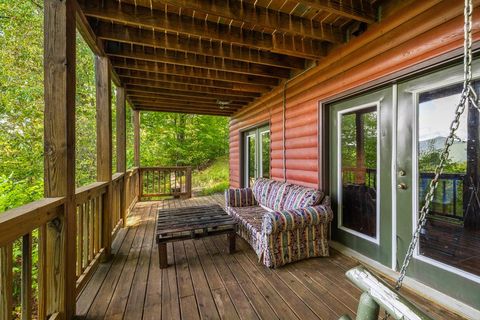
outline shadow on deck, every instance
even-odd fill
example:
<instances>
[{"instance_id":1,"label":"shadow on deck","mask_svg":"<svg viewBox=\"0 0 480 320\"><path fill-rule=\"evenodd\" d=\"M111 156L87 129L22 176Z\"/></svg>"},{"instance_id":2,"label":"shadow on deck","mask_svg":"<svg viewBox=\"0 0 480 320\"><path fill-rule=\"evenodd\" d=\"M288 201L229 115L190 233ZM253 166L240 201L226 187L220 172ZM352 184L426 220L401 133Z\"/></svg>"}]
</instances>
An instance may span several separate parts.
<instances>
[{"instance_id":1,"label":"shadow on deck","mask_svg":"<svg viewBox=\"0 0 480 320\"><path fill-rule=\"evenodd\" d=\"M336 319L344 313L354 316L360 293L344 276L345 271L359 263L333 250L330 258L317 258L294 263L275 270L269 269L258 263L255 254L245 241L238 240L236 253L229 255L226 236L211 237L168 244L168 268L160 270L154 237L155 215L158 208L196 205L216 202L223 204L223 195L183 200L172 200L138 203L128 219L128 228L120 230L113 244L114 257L110 262L100 264L94 275L77 300L77 319L251 319ZM413 300L435 319L461 319L423 298L406 291L406 296Z\"/></svg>"}]
</instances>

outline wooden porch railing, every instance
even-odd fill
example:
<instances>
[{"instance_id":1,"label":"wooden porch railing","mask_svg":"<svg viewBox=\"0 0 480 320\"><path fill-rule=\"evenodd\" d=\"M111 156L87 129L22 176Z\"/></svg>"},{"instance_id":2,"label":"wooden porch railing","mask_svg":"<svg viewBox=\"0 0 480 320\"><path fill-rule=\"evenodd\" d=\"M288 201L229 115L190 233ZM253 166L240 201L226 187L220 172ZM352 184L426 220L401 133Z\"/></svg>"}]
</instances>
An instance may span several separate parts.
<instances>
[{"instance_id":1,"label":"wooden porch railing","mask_svg":"<svg viewBox=\"0 0 480 320\"><path fill-rule=\"evenodd\" d=\"M56 314L48 309L47 299L62 299L53 292L52 284L47 281L47 272L62 272L61 266L65 265L67 259L73 258L69 252L63 252L62 243L66 236L63 231L62 220L64 212L65 197L46 198L0 214L0 319L8 320L13 319L13 310L14 306L21 309L21 319L29 319L36 318L41 319L56 318ZM76 269L76 292L79 293L93 273L103 254L106 245L103 240L105 232L111 232L113 240L117 231L124 221L128 210L132 208L139 198L139 169L135 168L126 172L113 175L112 182L98 182L77 189L75 197L76 209L75 215L76 231L76 255L74 256ZM35 271L38 276L38 296L34 296L33 291L34 285L32 275ZM34 239L38 249L38 263L34 265L34 251L32 244ZM105 212L105 202L110 191L111 198L110 212ZM13 249L21 251L21 259L13 261ZM111 230L104 230L104 219L111 219ZM14 268L19 268L21 272L21 279L14 279ZM14 282L20 283L19 288L14 287ZM52 229L58 232L51 233Z\"/></svg>"},{"instance_id":2,"label":"wooden porch railing","mask_svg":"<svg viewBox=\"0 0 480 320\"><path fill-rule=\"evenodd\" d=\"M147 198L170 196L191 198L191 192L192 186L191 180L192 172L192 168L188 166L178 167L140 167L140 199Z\"/></svg>"}]
</instances>

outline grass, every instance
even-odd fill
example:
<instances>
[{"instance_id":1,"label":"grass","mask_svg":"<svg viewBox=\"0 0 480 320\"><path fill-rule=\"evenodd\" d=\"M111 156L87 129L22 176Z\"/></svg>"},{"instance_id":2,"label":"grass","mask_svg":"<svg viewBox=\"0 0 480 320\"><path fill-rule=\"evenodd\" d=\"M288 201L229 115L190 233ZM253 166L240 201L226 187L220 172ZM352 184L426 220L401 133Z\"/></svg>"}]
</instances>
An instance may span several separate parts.
<instances>
[{"instance_id":1,"label":"grass","mask_svg":"<svg viewBox=\"0 0 480 320\"><path fill-rule=\"evenodd\" d=\"M200 190L199 195L210 195L216 193L220 193L229 187L229 161L228 156L224 156L217 159L211 165L204 169L200 171L194 171L192 177L192 184L194 189Z\"/></svg>"}]
</instances>

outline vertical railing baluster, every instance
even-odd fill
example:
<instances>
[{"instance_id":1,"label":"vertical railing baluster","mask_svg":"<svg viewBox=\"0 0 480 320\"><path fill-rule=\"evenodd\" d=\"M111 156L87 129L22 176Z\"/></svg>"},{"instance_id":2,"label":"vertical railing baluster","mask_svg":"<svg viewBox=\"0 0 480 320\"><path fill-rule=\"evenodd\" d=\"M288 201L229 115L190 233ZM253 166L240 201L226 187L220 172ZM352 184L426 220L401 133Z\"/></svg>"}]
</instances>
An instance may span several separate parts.
<instances>
[{"instance_id":1,"label":"vertical railing baluster","mask_svg":"<svg viewBox=\"0 0 480 320\"><path fill-rule=\"evenodd\" d=\"M12 270L13 266L13 262L12 243L0 248L0 319L10 320L13 319L13 274Z\"/></svg>"},{"instance_id":2,"label":"vertical railing baluster","mask_svg":"<svg viewBox=\"0 0 480 320\"><path fill-rule=\"evenodd\" d=\"M93 229L94 225L93 214L93 208L92 199L89 199L87 203L88 209L88 215L89 227L88 231L89 251L89 263L95 257L94 248Z\"/></svg>"},{"instance_id":3,"label":"vertical railing baluster","mask_svg":"<svg viewBox=\"0 0 480 320\"><path fill-rule=\"evenodd\" d=\"M44 225L39 228L38 251L38 319L46 319L47 315L46 304L47 291L46 284L46 275L47 253L46 247L47 245L47 236L46 225Z\"/></svg>"},{"instance_id":4,"label":"vertical railing baluster","mask_svg":"<svg viewBox=\"0 0 480 320\"><path fill-rule=\"evenodd\" d=\"M21 314L22 320L32 320L32 239L31 232L27 234L22 237L22 262L21 285Z\"/></svg>"}]
</instances>

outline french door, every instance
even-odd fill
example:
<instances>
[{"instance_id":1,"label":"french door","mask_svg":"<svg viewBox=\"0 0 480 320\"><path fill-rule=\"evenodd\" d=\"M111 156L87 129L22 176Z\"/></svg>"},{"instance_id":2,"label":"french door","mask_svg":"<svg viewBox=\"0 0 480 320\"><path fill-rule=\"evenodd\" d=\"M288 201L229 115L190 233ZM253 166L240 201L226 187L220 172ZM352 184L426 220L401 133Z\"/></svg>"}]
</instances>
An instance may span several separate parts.
<instances>
[{"instance_id":1,"label":"french door","mask_svg":"<svg viewBox=\"0 0 480 320\"><path fill-rule=\"evenodd\" d=\"M421 230L419 242L410 265L407 275L477 308L480 309L480 136L479 112L471 106L463 114L443 173L430 210L425 227ZM414 79L398 83L398 116L396 142L397 149L395 178L397 187L396 195L397 271L403 261L414 230L417 225L418 213L437 164L452 122L462 89L463 66L457 65ZM480 94L480 86L477 81L474 86L476 91ZM478 71L480 66L476 63L473 69Z\"/></svg>"},{"instance_id":2,"label":"french door","mask_svg":"<svg viewBox=\"0 0 480 320\"><path fill-rule=\"evenodd\" d=\"M243 166L244 170L243 174L244 180L243 182L245 187L251 187L256 179L260 177L266 178L270 178L270 133L269 126L262 126L243 133L243 138L244 144L243 149L244 159Z\"/></svg>"},{"instance_id":3,"label":"french door","mask_svg":"<svg viewBox=\"0 0 480 320\"><path fill-rule=\"evenodd\" d=\"M330 117L329 123L331 141L330 146L330 193L333 199L336 214L332 229L332 235L333 239L385 265L390 265L392 260L391 239L392 224L391 205L391 173L392 105L392 88L386 88L357 97L345 100L332 104L329 109Z\"/></svg>"}]
</instances>

